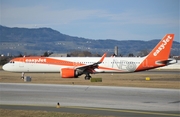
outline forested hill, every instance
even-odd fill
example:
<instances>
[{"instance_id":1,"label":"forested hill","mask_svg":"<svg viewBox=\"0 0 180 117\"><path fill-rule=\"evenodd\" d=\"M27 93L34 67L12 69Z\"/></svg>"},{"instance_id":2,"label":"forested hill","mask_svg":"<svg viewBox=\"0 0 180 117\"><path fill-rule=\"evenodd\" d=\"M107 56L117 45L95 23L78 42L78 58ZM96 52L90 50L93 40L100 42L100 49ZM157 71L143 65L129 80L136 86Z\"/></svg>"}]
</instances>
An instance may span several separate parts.
<instances>
[{"instance_id":1,"label":"forested hill","mask_svg":"<svg viewBox=\"0 0 180 117\"><path fill-rule=\"evenodd\" d=\"M127 55L130 53L134 53L132 54L136 55L140 52L145 51L149 51L158 43L160 39L151 40L151 41L129 40L125 40L121 39L121 41L109 39L98 39L96 40L77 37L67 35L59 32L50 28L30 28L32 29L24 28L11 28L3 26L0 26L0 54L3 54L10 53L14 55L17 54L41 54L45 52L46 51L48 51L56 53L68 53L77 50L85 50L93 53L97 53L101 54L105 52L112 53L114 53L114 46L118 46L119 50L119 54L123 55ZM179 51L180 43L174 41L173 46L171 53L174 55L179 55Z\"/></svg>"}]
</instances>

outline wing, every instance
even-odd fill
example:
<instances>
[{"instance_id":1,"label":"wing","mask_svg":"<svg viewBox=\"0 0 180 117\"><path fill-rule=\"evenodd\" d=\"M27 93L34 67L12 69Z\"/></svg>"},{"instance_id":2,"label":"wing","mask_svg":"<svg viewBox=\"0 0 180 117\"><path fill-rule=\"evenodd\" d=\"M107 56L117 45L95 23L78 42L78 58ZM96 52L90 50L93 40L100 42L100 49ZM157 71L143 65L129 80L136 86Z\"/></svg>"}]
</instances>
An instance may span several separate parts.
<instances>
[{"instance_id":1,"label":"wing","mask_svg":"<svg viewBox=\"0 0 180 117\"><path fill-rule=\"evenodd\" d=\"M104 58L106 57L106 53L104 53L100 60L97 62L89 65L85 65L76 67L77 70L82 70L80 71L92 73L94 72L94 69L98 68L98 65L103 62Z\"/></svg>"}]
</instances>

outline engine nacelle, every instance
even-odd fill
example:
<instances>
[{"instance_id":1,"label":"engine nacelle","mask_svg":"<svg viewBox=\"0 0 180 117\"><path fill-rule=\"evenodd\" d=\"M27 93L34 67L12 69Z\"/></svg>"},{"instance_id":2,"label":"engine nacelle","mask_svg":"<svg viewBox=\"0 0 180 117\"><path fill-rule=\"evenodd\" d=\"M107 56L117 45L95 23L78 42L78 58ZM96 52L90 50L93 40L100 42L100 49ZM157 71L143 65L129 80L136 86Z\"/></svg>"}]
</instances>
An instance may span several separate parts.
<instances>
[{"instance_id":1,"label":"engine nacelle","mask_svg":"<svg viewBox=\"0 0 180 117\"><path fill-rule=\"evenodd\" d=\"M78 76L78 74L77 74L75 69L71 68L62 68L60 73L62 78L77 78Z\"/></svg>"}]
</instances>

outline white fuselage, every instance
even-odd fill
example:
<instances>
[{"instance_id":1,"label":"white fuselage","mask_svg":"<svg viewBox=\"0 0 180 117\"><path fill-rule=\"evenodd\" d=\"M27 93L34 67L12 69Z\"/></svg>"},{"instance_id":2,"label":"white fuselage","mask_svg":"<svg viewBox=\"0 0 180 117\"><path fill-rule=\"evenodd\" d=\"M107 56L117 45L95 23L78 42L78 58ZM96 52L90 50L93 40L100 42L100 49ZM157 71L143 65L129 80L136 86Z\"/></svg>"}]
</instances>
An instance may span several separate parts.
<instances>
[{"instance_id":1,"label":"white fuselage","mask_svg":"<svg viewBox=\"0 0 180 117\"><path fill-rule=\"evenodd\" d=\"M22 61L11 61L5 65L3 67L4 70L15 72L60 72L62 68L75 68L80 66L92 64L97 62L100 58L98 57L49 57L37 60L33 60L33 59L28 60L22 57L21 60ZM100 64L98 69L95 69L96 72L134 72L136 69L141 63L145 58L135 57L106 57L102 63ZM56 61L47 62L47 60L45 59L49 59L58 60ZM69 64L70 63L72 64Z\"/></svg>"}]
</instances>

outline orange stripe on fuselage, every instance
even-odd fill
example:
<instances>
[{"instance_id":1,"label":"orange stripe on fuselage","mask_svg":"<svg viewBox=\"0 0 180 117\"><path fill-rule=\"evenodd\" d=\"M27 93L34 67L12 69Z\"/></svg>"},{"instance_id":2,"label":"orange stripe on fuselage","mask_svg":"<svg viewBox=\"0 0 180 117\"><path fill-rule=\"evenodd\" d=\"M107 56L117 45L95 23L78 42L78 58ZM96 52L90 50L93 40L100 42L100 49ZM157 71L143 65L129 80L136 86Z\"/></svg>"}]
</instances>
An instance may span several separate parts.
<instances>
[{"instance_id":1,"label":"orange stripe on fuselage","mask_svg":"<svg viewBox=\"0 0 180 117\"><path fill-rule=\"evenodd\" d=\"M105 67L99 66L98 69L105 70L106 71L107 69L107 71L120 72L126 72L118 69L117 69Z\"/></svg>"},{"instance_id":2,"label":"orange stripe on fuselage","mask_svg":"<svg viewBox=\"0 0 180 117\"><path fill-rule=\"evenodd\" d=\"M56 65L71 66L76 66L74 64L75 62L63 60L56 59L45 57L23 57L19 58L16 58L11 61L14 61L28 63L36 63L47 64ZM78 63L78 66L81 66L85 64Z\"/></svg>"},{"instance_id":3,"label":"orange stripe on fuselage","mask_svg":"<svg viewBox=\"0 0 180 117\"><path fill-rule=\"evenodd\" d=\"M83 66L87 64L78 63L78 66L77 66L76 62L69 61L65 60L56 59L45 57L18 57L20 58L15 58L11 61L14 61L26 63L28 64L29 63L45 64L58 65L70 67L76 67ZM119 72L123 72L122 70L111 68L99 66L98 69L104 70L107 71L105 70Z\"/></svg>"}]
</instances>

